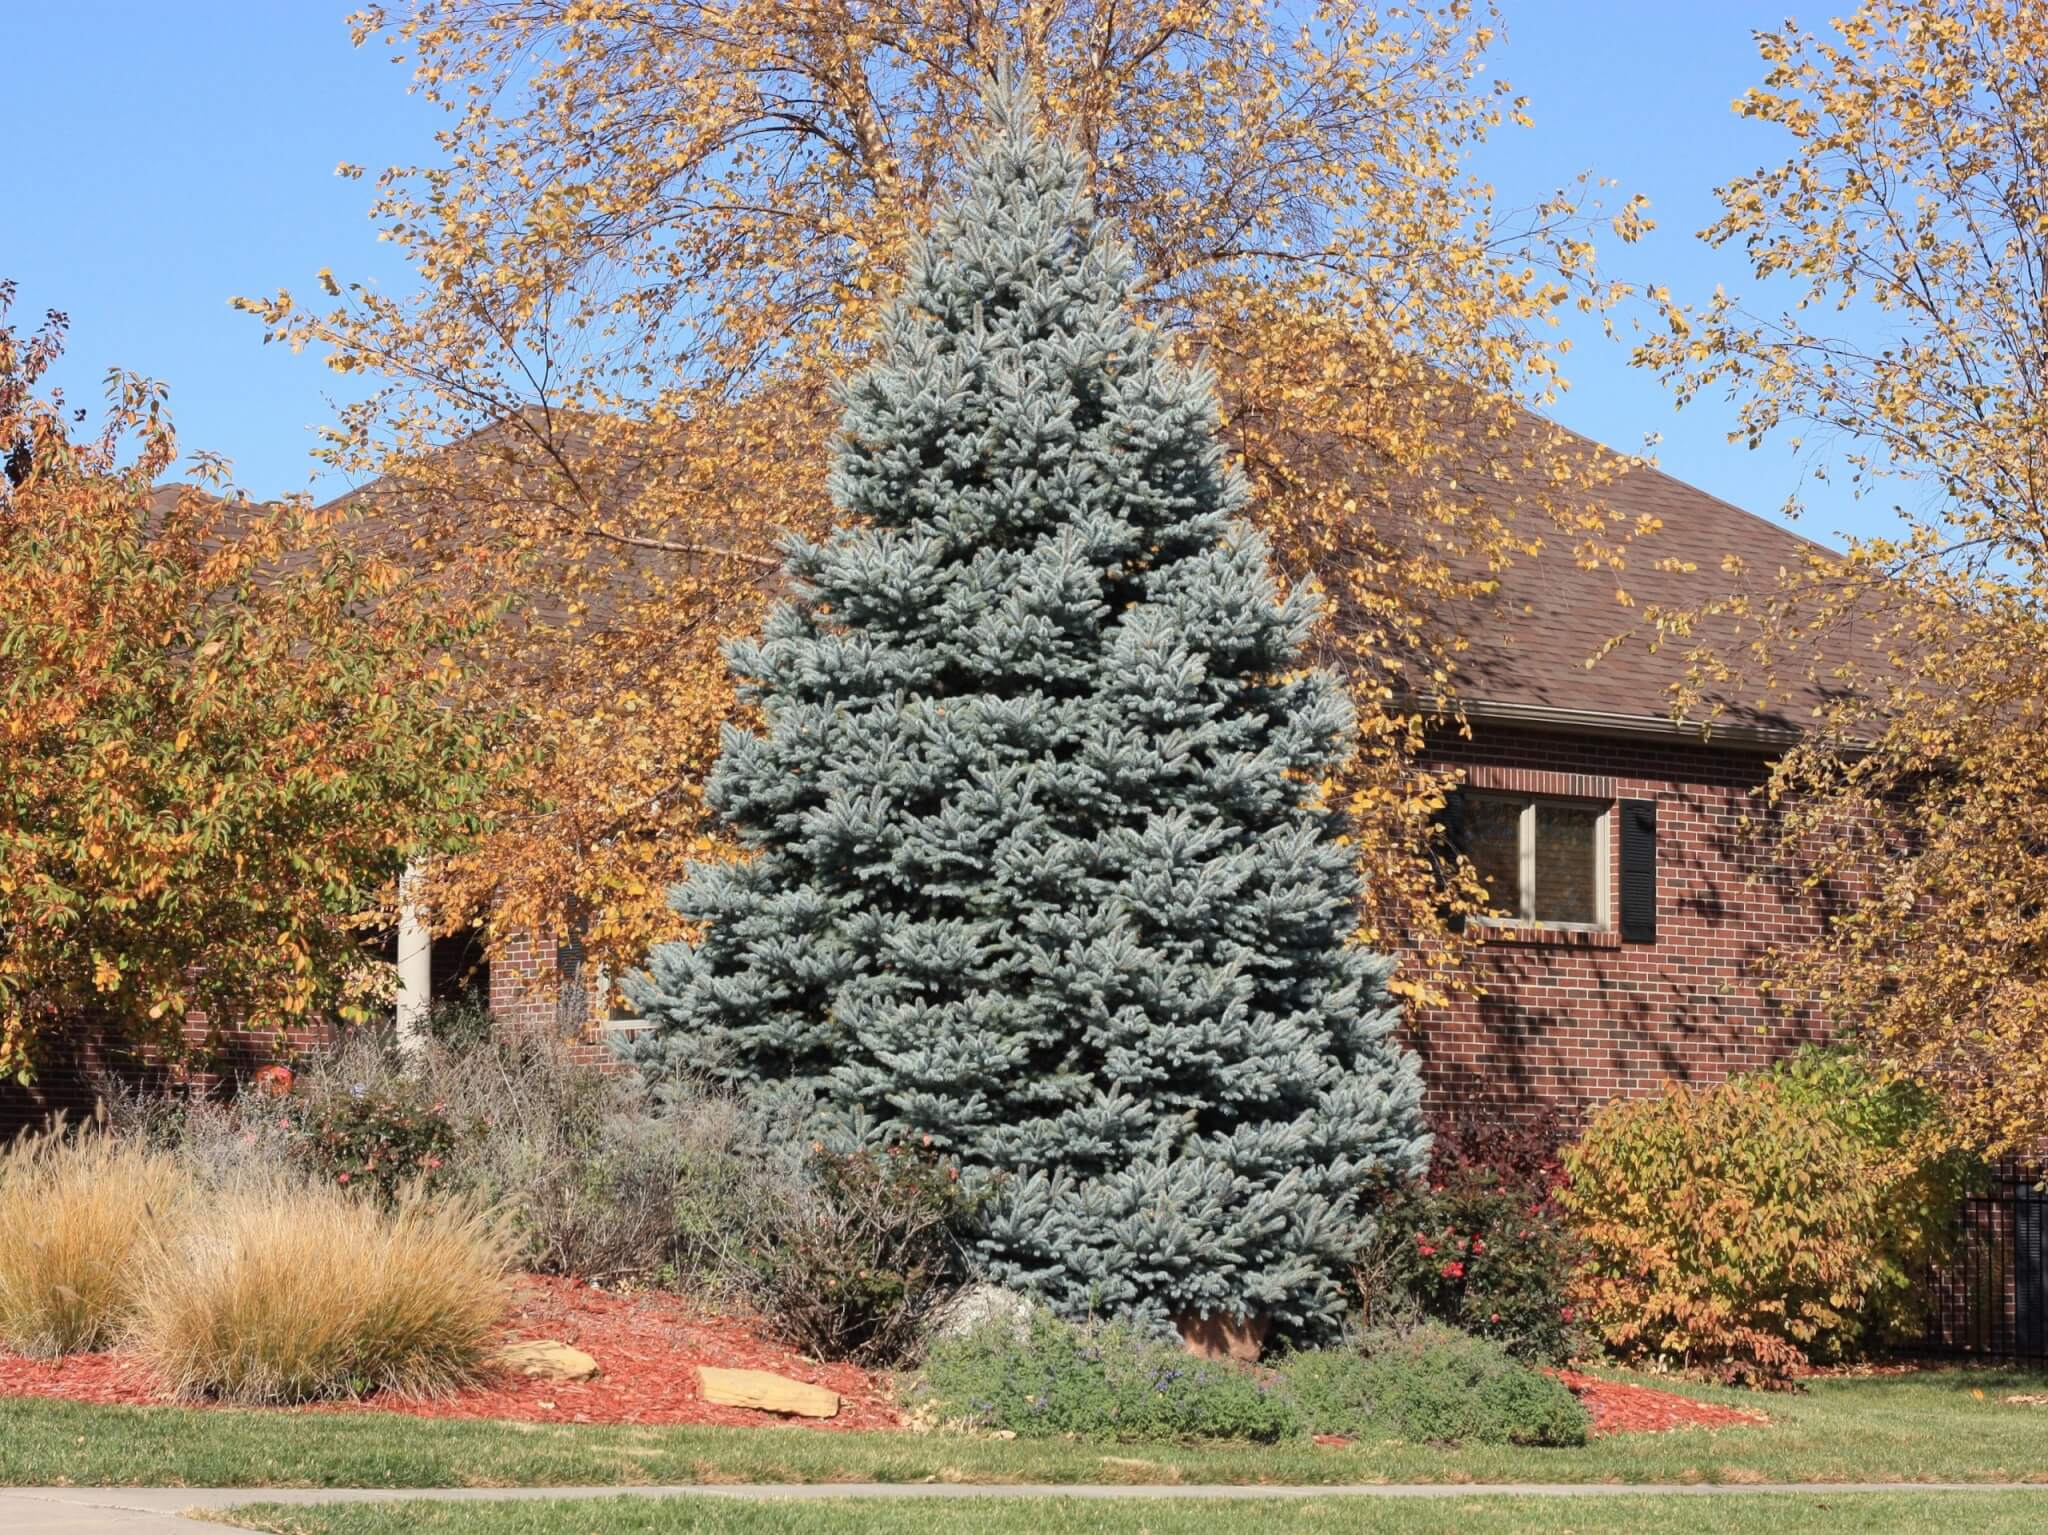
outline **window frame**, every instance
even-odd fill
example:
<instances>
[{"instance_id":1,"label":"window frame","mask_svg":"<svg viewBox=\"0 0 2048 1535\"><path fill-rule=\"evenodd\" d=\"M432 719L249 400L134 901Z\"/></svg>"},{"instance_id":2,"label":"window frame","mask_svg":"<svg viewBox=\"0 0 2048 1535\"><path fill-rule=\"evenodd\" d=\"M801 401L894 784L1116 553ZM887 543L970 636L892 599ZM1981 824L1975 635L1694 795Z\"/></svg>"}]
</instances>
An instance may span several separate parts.
<instances>
[{"instance_id":1,"label":"window frame","mask_svg":"<svg viewBox=\"0 0 2048 1535\"><path fill-rule=\"evenodd\" d=\"M618 996L608 967L600 964L596 967L596 981L591 1010L597 1033L637 1033L646 1031L653 1025L637 1011L622 1013L623 998Z\"/></svg>"},{"instance_id":2,"label":"window frame","mask_svg":"<svg viewBox=\"0 0 2048 1535\"><path fill-rule=\"evenodd\" d=\"M1615 805L1612 801L1506 790L1465 790L1472 800L1519 805L1517 820L1518 882L1516 914L1480 913L1472 919L1483 927L1521 931L1569 933L1605 933L1615 931L1612 897L1612 870ZM1538 807L1547 805L1595 811L1593 836L1594 900L1599 917L1592 923L1546 920L1534 916L1536 881L1536 820Z\"/></svg>"}]
</instances>

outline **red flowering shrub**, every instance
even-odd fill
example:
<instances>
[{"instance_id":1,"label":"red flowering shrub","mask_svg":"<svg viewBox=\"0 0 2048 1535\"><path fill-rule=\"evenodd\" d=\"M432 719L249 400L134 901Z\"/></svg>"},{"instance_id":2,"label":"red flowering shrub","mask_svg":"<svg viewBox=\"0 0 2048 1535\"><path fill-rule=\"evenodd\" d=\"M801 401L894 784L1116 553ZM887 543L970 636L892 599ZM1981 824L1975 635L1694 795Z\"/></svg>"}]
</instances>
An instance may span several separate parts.
<instances>
[{"instance_id":1,"label":"red flowering shrub","mask_svg":"<svg viewBox=\"0 0 2048 1535\"><path fill-rule=\"evenodd\" d=\"M456 1132L440 1105L416 1101L405 1095L367 1089L332 1094L306 1106L303 1129L306 1149L320 1173L338 1186L373 1192L387 1203L394 1202L403 1187L415 1183L432 1187L455 1148Z\"/></svg>"},{"instance_id":2,"label":"red flowering shrub","mask_svg":"<svg viewBox=\"0 0 2048 1535\"><path fill-rule=\"evenodd\" d=\"M1403 1311L1437 1320L1492 1340L1523 1360L1560 1364L1573 1356L1582 1340L1572 1320L1569 1286L1581 1249L1552 1206L1546 1186L1517 1184L1489 1169L1468 1167L1399 1192L1381 1208L1378 1233L1359 1270L1372 1325L1401 1320Z\"/></svg>"},{"instance_id":3,"label":"red flowering shrub","mask_svg":"<svg viewBox=\"0 0 2048 1535\"><path fill-rule=\"evenodd\" d=\"M1862 1342L1865 1308L1883 1277L1884 1184L1867 1175L1861 1147L1816 1101L1787 1094L1774 1076L1756 1074L1702 1089L1671 1084L1660 1098L1610 1103L1565 1158L1567 1181L1559 1197L1589 1251L1576 1289L1603 1339L1623 1355L1676 1363L1730 1381L1780 1387L1809 1360L1841 1358Z\"/></svg>"}]
</instances>

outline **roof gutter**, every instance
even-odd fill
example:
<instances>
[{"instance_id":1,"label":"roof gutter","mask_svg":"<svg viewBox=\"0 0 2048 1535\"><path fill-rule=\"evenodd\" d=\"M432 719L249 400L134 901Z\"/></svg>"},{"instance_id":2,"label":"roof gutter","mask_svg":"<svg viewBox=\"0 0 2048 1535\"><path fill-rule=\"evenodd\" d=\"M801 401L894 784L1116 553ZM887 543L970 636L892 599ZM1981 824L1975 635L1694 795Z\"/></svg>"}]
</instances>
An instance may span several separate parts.
<instances>
[{"instance_id":1,"label":"roof gutter","mask_svg":"<svg viewBox=\"0 0 2048 1535\"><path fill-rule=\"evenodd\" d=\"M1477 699L1450 699L1439 696L1420 701L1423 712L1438 718L1462 717L1467 720L1602 738L1671 741L1675 739L1762 752L1780 751L1800 739L1803 733L1793 727L1738 721L1676 720L1670 717L1571 709L1547 705Z\"/></svg>"}]
</instances>

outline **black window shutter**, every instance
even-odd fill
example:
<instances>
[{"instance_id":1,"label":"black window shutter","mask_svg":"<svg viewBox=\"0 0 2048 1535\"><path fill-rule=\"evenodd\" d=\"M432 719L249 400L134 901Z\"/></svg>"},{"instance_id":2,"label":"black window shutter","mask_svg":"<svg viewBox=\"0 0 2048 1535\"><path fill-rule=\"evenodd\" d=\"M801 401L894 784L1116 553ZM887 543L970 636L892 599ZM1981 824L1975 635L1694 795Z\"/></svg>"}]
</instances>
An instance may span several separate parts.
<instances>
[{"instance_id":1,"label":"black window shutter","mask_svg":"<svg viewBox=\"0 0 2048 1535\"><path fill-rule=\"evenodd\" d=\"M1455 868L1455 860L1468 850L1468 838L1464 790L1454 787L1446 793L1444 805L1435 813L1434 820L1441 839L1433 855L1439 858L1437 874L1440 886L1449 887ZM1462 932L1465 925L1463 915L1445 909L1444 915L1451 932Z\"/></svg>"},{"instance_id":2,"label":"black window shutter","mask_svg":"<svg viewBox=\"0 0 2048 1535\"><path fill-rule=\"evenodd\" d=\"M1620 929L1623 942L1648 943L1656 941L1657 875L1656 831L1656 804L1654 800L1626 799L1619 801L1620 829Z\"/></svg>"},{"instance_id":3,"label":"black window shutter","mask_svg":"<svg viewBox=\"0 0 2048 1535\"><path fill-rule=\"evenodd\" d=\"M2022 1190L2014 1206L2015 1351L2035 1358L2048 1349L2048 1198L2036 1190Z\"/></svg>"}]
</instances>

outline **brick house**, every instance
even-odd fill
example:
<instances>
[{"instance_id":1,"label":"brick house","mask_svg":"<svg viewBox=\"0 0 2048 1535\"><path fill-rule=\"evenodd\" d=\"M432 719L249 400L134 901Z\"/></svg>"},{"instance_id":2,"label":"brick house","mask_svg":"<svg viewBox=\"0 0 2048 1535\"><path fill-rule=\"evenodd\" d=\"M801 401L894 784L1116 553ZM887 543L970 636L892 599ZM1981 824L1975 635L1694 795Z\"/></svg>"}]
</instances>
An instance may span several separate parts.
<instances>
[{"instance_id":1,"label":"brick house","mask_svg":"<svg viewBox=\"0 0 2048 1535\"><path fill-rule=\"evenodd\" d=\"M1464 618L1472 646L1460 683L1467 729L1435 731L1426 759L1463 777L1454 805L1455 831L1507 916L1481 925L1476 994L1412 1019L1411 1041L1424 1057L1433 1099L1515 1111L1545 1105L1570 1114L1614 1097L1652 1094L1666 1079L1707 1082L1766 1063L1823 1032L1812 1014L1767 1001L1759 992L1755 964L1771 948L1813 936L1825 915L1823 898L1801 890L1796 870L1768 866L1739 830L1771 762L1821 695L1792 696L1782 714L1727 706L1710 731L1671 719L1671 690L1687 670L1679 645L1656 652L1640 638L1585 664L1629 619L1616 602L1612 574L1541 556L1505 572L1499 596ZM1756 579L1797 564L1816 547L1793 533L1653 470L1630 470L1604 493L1615 512L1662 522L1625 581L1638 605L1695 606L1727 588L1722 561L1734 555Z\"/></svg>"},{"instance_id":2,"label":"brick house","mask_svg":"<svg viewBox=\"0 0 2048 1535\"><path fill-rule=\"evenodd\" d=\"M1759 995L1752 967L1767 947L1813 933L1823 914L1787 871L1759 867L1737 834L1747 800L1797 725L1793 718L1730 710L1709 733L1671 721L1668 690L1685 669L1681 657L1632 642L1588 668L1585 661L1631 620L1614 599L1614 578L1556 553L1516 563L1488 603L1452 617L1470 643L1459 682L1465 725L1433 731L1425 760L1462 776L1454 804L1461 837L1505 915L1483 923L1473 996L1409 1017L1409 1038L1424 1058L1433 1099L1513 1114L1544 1106L1570 1114L1616 1095L1652 1093L1665 1078L1706 1082L1764 1062L1820 1032L1812 1017L1776 1010ZM567 1031L592 1059L610 1057L606 1033L632 1021L607 1017L606 987L572 940L539 933L514 940L485 962L473 934L431 936L409 923L394 937L402 1019L436 999L474 990L502 1023ZM1767 574L1813 547L1794 534L1650 469L1636 468L1603 492L1614 512L1661 521L1652 550L1626 577L1637 602L1688 606L1721 594L1724 556ZM50 1070L34 1090L0 1084L0 1136L55 1109L87 1110L99 1043L85 1037L71 1068ZM1650 568L1652 561L1688 564L1692 572Z\"/></svg>"},{"instance_id":3,"label":"brick house","mask_svg":"<svg viewBox=\"0 0 2048 1535\"><path fill-rule=\"evenodd\" d=\"M1762 1064L1821 1034L1813 1017L1773 1006L1760 997L1753 968L1767 948L1813 934L1823 914L1789 871L1759 867L1738 826L1775 750L1797 733L1795 718L1728 708L1709 732L1671 720L1670 689L1686 669L1677 647L1655 654L1641 641L1622 645L1590 668L1584 663L1631 620L1615 599L1612 573L1581 570L1568 556L1537 557L1509 568L1498 596L1456 620L1472 642L1459 683L1468 734L1447 724L1434 732L1425 761L1461 774L1460 834L1508 917L1484 924L1474 995L1410 1018L1410 1041L1424 1057L1433 1097L1512 1114L1544 1105L1571 1114L1615 1096L1652 1093L1666 1080L1709 1081ZM1638 603L1686 607L1726 593L1725 555L1766 576L1814 547L1797 535L1652 469L1636 468L1605 490L1607 505L1627 521L1653 516L1663 524L1626 581ZM488 980L494 1014L524 1024L569 1027L596 1053L604 1030L631 1022L604 1019L588 985L546 983L588 979L575 944L535 936L496 956ZM1690 571L1648 569L1652 563L1690 565Z\"/></svg>"}]
</instances>

